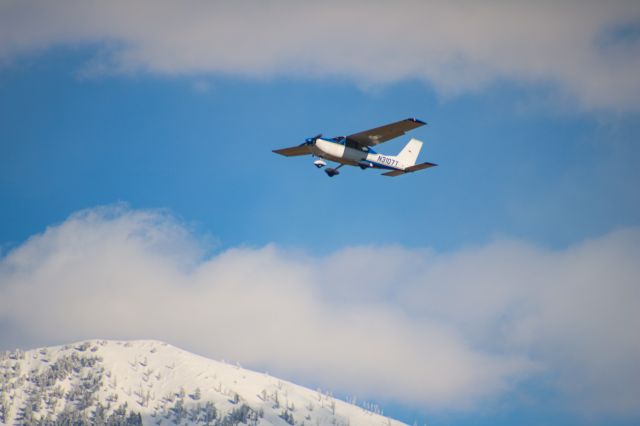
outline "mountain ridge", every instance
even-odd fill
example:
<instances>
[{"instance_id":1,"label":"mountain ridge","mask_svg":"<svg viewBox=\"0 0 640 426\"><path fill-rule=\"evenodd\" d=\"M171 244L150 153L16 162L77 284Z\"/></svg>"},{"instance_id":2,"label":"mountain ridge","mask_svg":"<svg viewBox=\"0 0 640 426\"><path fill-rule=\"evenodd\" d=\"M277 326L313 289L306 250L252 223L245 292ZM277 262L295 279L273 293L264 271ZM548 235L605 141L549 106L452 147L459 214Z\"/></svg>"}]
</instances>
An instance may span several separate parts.
<instances>
[{"instance_id":1,"label":"mountain ridge","mask_svg":"<svg viewBox=\"0 0 640 426\"><path fill-rule=\"evenodd\" d=\"M71 424L218 425L337 425L347 426L374 425L399 426L403 423L335 398L329 394L311 390L281 379L194 354L157 340L86 340L70 344L39 348L26 351L18 350L0 354L0 424Z\"/></svg>"}]
</instances>

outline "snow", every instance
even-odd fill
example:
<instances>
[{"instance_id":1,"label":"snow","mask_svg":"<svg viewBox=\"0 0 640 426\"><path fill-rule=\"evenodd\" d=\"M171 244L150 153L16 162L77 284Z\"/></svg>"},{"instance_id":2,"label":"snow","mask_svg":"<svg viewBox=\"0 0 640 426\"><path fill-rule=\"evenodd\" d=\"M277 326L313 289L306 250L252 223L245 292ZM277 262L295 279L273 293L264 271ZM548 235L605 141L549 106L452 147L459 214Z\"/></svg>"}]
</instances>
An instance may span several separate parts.
<instances>
[{"instance_id":1,"label":"snow","mask_svg":"<svg viewBox=\"0 0 640 426\"><path fill-rule=\"evenodd\" d=\"M68 345L7 353L0 358L0 424L13 424L47 418L54 421L62 413L74 412L86 419L94 419L98 403L105 409L105 416L113 414L116 409L126 403L127 412L139 413L143 424L150 425L189 424L206 424L205 405L212 402L217 414L215 418L220 422L226 417L229 424L282 425L401 425L402 423L332 397L271 376L195 355L162 342L149 340L123 342L119 341L91 340ZM235 409L241 422L230 420ZM239 413L243 410L248 414L243 417Z\"/></svg>"}]
</instances>

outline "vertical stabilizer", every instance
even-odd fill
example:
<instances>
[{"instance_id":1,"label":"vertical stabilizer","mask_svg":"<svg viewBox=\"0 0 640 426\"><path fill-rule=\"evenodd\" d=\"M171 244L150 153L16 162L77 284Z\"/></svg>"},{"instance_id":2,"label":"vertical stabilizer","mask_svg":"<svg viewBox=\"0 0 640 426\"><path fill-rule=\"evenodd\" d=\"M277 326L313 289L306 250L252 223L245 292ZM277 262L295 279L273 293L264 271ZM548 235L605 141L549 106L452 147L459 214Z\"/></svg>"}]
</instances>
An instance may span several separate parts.
<instances>
[{"instance_id":1,"label":"vertical stabilizer","mask_svg":"<svg viewBox=\"0 0 640 426\"><path fill-rule=\"evenodd\" d=\"M414 138L412 138L396 157L405 167L409 167L415 165L423 144L424 143Z\"/></svg>"}]
</instances>

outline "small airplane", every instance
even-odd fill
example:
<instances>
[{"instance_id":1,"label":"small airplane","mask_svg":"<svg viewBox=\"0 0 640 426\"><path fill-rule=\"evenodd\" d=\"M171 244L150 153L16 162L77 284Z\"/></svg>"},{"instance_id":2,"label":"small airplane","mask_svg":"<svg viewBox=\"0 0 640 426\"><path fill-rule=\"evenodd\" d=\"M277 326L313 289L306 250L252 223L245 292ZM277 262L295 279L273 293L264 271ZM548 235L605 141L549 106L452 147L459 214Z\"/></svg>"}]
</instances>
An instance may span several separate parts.
<instances>
[{"instance_id":1,"label":"small airplane","mask_svg":"<svg viewBox=\"0 0 640 426\"><path fill-rule=\"evenodd\" d=\"M324 170L330 178L339 174L339 169L345 165L357 166L364 170L371 168L389 170L382 175L389 176L396 176L436 166L436 164L427 162L415 164L423 143L413 137L397 156L383 155L376 152L371 147L403 135L408 131L427 124L415 118L409 118L393 123L350 135L331 138L323 138L322 134L306 139L304 143L294 147L273 150L274 153L289 157L293 156L310 155L321 158L313 162L318 169L328 165L323 159L339 163L337 167L328 167Z\"/></svg>"}]
</instances>

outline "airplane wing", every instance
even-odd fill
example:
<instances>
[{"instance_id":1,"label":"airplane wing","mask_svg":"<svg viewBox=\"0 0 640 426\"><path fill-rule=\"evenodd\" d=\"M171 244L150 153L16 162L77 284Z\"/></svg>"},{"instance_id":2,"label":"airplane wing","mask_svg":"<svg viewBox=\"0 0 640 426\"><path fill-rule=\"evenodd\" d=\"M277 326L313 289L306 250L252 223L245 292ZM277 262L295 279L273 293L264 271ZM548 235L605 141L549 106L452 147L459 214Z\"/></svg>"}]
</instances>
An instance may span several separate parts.
<instances>
[{"instance_id":1,"label":"airplane wing","mask_svg":"<svg viewBox=\"0 0 640 426\"><path fill-rule=\"evenodd\" d=\"M406 169L402 170L395 170L385 173L381 175L395 177L403 174L413 172L424 169L432 167L437 166L437 164L426 162L424 163L423 163L408 167Z\"/></svg>"},{"instance_id":2,"label":"airplane wing","mask_svg":"<svg viewBox=\"0 0 640 426\"><path fill-rule=\"evenodd\" d=\"M273 152L287 157L294 156L298 156L311 154L310 150L308 145L304 144L303 145L275 150Z\"/></svg>"},{"instance_id":3,"label":"airplane wing","mask_svg":"<svg viewBox=\"0 0 640 426\"><path fill-rule=\"evenodd\" d=\"M373 146L387 141L405 134L406 132L426 124L425 122L414 118L411 118L354 134L350 135L346 137L348 146L360 148L367 146Z\"/></svg>"}]
</instances>

